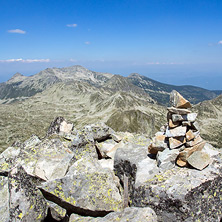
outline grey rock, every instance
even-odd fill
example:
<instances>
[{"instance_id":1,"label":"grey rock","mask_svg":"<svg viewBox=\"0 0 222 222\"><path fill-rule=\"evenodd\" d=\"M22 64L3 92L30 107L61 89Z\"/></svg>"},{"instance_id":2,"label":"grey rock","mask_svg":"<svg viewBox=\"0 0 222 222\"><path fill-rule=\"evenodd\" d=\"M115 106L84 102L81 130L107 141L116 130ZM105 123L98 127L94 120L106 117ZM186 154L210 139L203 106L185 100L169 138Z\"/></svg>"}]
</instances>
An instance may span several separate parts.
<instances>
[{"instance_id":1,"label":"grey rock","mask_svg":"<svg viewBox=\"0 0 222 222\"><path fill-rule=\"evenodd\" d=\"M165 132L166 137L178 137L185 136L186 134L187 127L185 126L180 126L172 129L168 128L166 130L166 134Z\"/></svg>"},{"instance_id":2,"label":"grey rock","mask_svg":"<svg viewBox=\"0 0 222 222\"><path fill-rule=\"evenodd\" d=\"M206 153L211 157L215 156L219 156L220 154L221 153L217 150L219 149L214 148L211 144L207 143L206 143L202 150L202 151Z\"/></svg>"},{"instance_id":3,"label":"grey rock","mask_svg":"<svg viewBox=\"0 0 222 222\"><path fill-rule=\"evenodd\" d=\"M26 173L24 169L20 165L19 167L14 168L10 171L8 176L9 180L10 206L10 221L43 221L47 215L48 206L41 192L37 189L36 185L38 185L41 181L36 178L31 176Z\"/></svg>"},{"instance_id":4,"label":"grey rock","mask_svg":"<svg viewBox=\"0 0 222 222\"><path fill-rule=\"evenodd\" d=\"M159 173L160 171L156 163L156 160L149 157L146 157L148 158L141 160L143 161L138 162L137 166L137 170L135 180L135 188L139 187L142 184L146 181L152 178L154 175Z\"/></svg>"},{"instance_id":5,"label":"grey rock","mask_svg":"<svg viewBox=\"0 0 222 222\"><path fill-rule=\"evenodd\" d=\"M54 220L59 221L63 220L66 216L67 211L63 208L53 202L49 201L47 201L47 205L48 204L51 216Z\"/></svg>"},{"instance_id":6,"label":"grey rock","mask_svg":"<svg viewBox=\"0 0 222 222\"><path fill-rule=\"evenodd\" d=\"M214 159L213 163L201 171L194 169L175 167L160 174L154 175L154 177L135 189L134 195L132 199L132 206L143 207L151 207L156 213L158 217L158 221L170 221L174 222L181 221L208 221L212 222L216 221L220 221L222 208L221 201L222 195L220 191L222 188L222 180L221 176L222 164L222 159Z\"/></svg>"},{"instance_id":7,"label":"grey rock","mask_svg":"<svg viewBox=\"0 0 222 222\"><path fill-rule=\"evenodd\" d=\"M191 113L191 111L187 109L183 108L168 107L167 109L170 113L175 114L181 114L179 115Z\"/></svg>"},{"instance_id":8,"label":"grey rock","mask_svg":"<svg viewBox=\"0 0 222 222\"><path fill-rule=\"evenodd\" d=\"M99 142L108 139L114 132L114 131L104 123L96 123L98 124L93 124L84 126L81 130L77 130L73 132L74 136L74 138L72 141L72 146L77 148L85 145L90 143L93 144L97 141Z\"/></svg>"},{"instance_id":9,"label":"grey rock","mask_svg":"<svg viewBox=\"0 0 222 222\"><path fill-rule=\"evenodd\" d=\"M179 150L175 149L174 150L166 149L162 152L158 152L157 157L157 164L159 168L163 171L163 170L167 170L171 169L175 167L175 162L177 157L179 153Z\"/></svg>"},{"instance_id":10,"label":"grey rock","mask_svg":"<svg viewBox=\"0 0 222 222\"><path fill-rule=\"evenodd\" d=\"M68 123L65 119L64 117L56 117L55 120L53 120L47 132L47 136L49 136L53 134L59 134L60 132L65 133L70 133L73 128L73 124L72 123Z\"/></svg>"},{"instance_id":11,"label":"grey rock","mask_svg":"<svg viewBox=\"0 0 222 222\"><path fill-rule=\"evenodd\" d=\"M1 221L4 222L8 222L9 220L9 197L8 182L8 178L3 176L0 176L0 209Z\"/></svg>"},{"instance_id":12,"label":"grey rock","mask_svg":"<svg viewBox=\"0 0 222 222\"><path fill-rule=\"evenodd\" d=\"M99 162L102 168L107 168L111 170L114 170L114 159L101 159L97 162Z\"/></svg>"},{"instance_id":13,"label":"grey rock","mask_svg":"<svg viewBox=\"0 0 222 222\"><path fill-rule=\"evenodd\" d=\"M19 155L20 151L20 147L8 147L5 151L0 154L0 175L7 175L10 170L14 165L16 157Z\"/></svg>"},{"instance_id":14,"label":"grey rock","mask_svg":"<svg viewBox=\"0 0 222 222\"><path fill-rule=\"evenodd\" d=\"M196 131L200 131L200 127L198 123L199 122L194 121L196 122L192 122L191 125L192 129Z\"/></svg>"},{"instance_id":15,"label":"grey rock","mask_svg":"<svg viewBox=\"0 0 222 222\"><path fill-rule=\"evenodd\" d=\"M173 106L177 108L191 108L191 106L190 102L185 99L181 94L174 90L170 93L170 102L172 105Z\"/></svg>"},{"instance_id":16,"label":"grey rock","mask_svg":"<svg viewBox=\"0 0 222 222\"><path fill-rule=\"evenodd\" d=\"M71 160L74 156L74 153L70 149L66 148L60 140L53 140L55 139L49 140L47 139L42 142L37 141L36 138L33 142L33 137L24 143L22 148L12 147L8 148L5 152L1 154L0 159L0 164L2 167L1 174L7 173L15 166L19 164L24 168L26 172L30 175L36 176L44 180L48 180L58 178L64 176L67 170Z\"/></svg>"},{"instance_id":17,"label":"grey rock","mask_svg":"<svg viewBox=\"0 0 222 222\"><path fill-rule=\"evenodd\" d=\"M166 138L166 135L164 135L161 133L157 133L155 137L153 137L151 143L148 148L149 153L152 154L157 154L158 151L162 151L168 147L168 142Z\"/></svg>"},{"instance_id":18,"label":"grey rock","mask_svg":"<svg viewBox=\"0 0 222 222\"><path fill-rule=\"evenodd\" d=\"M79 161L76 165L76 169L72 171L72 175L69 174L62 178L46 182L39 186L46 199L52 201L68 211L70 213L84 214L91 216L104 216L108 213L112 211L117 211L121 209L122 205L122 197L119 191L120 187L118 180L114 175L113 171L99 167L95 170L91 170L88 167L88 171L85 171L84 166L85 166L84 161Z\"/></svg>"},{"instance_id":19,"label":"grey rock","mask_svg":"<svg viewBox=\"0 0 222 222\"><path fill-rule=\"evenodd\" d=\"M119 178L123 185L124 177L124 173L129 179L129 191L130 195L131 195L134 189L137 171L139 166L139 162L140 162L147 158L147 148L142 146L140 146L133 144L128 144L123 147L124 148L119 148L116 152L114 159L114 171L115 173Z\"/></svg>"},{"instance_id":20,"label":"grey rock","mask_svg":"<svg viewBox=\"0 0 222 222\"><path fill-rule=\"evenodd\" d=\"M103 158L109 157L111 157L109 158L114 157L115 153L116 150L119 145L119 143L117 143L113 140L112 139L108 139L108 140L103 141L105 142L96 143L96 146L100 153ZM110 153L113 153L113 155L110 155Z\"/></svg>"},{"instance_id":21,"label":"grey rock","mask_svg":"<svg viewBox=\"0 0 222 222\"><path fill-rule=\"evenodd\" d=\"M210 156L206 153L202 151L197 151L193 153L188 157L187 162L193 167L199 170L202 170L210 164L211 160Z\"/></svg>"},{"instance_id":22,"label":"grey rock","mask_svg":"<svg viewBox=\"0 0 222 222\"><path fill-rule=\"evenodd\" d=\"M157 222L157 217L155 213L151 208L147 207L143 208L129 207L120 212L116 212L110 213L104 217L103 218L99 218L85 217L74 214L71 214L69 221L70 222L78 222L82 221L87 222L85 221L92 222L117 222L115 221L125 222L129 221L130 222L140 222L138 221L145 222Z\"/></svg>"},{"instance_id":23,"label":"grey rock","mask_svg":"<svg viewBox=\"0 0 222 222\"><path fill-rule=\"evenodd\" d=\"M173 122L184 121L194 122L196 120L197 114L198 113L188 113L190 114L181 115L177 114L173 114L172 116L172 120Z\"/></svg>"}]
</instances>

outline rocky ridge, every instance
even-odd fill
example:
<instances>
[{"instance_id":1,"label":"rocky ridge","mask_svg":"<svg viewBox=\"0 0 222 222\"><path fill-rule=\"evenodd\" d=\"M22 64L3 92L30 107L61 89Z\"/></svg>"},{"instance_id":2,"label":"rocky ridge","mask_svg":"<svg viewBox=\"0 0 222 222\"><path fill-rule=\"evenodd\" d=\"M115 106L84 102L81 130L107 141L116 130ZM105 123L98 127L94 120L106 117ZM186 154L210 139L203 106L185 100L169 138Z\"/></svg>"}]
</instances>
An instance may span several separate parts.
<instances>
[{"instance_id":1,"label":"rocky ridge","mask_svg":"<svg viewBox=\"0 0 222 222\"><path fill-rule=\"evenodd\" d=\"M153 146L152 141L144 135L116 132L103 123L86 125L79 129L75 129L74 124L59 116L51 124L44 138L40 139L34 135L23 143L17 142L0 154L0 211L3 221L110 221L130 221L134 222L141 221L164 221L168 222L181 221L220 221L222 209L221 198L222 180L221 176L222 168L222 160L221 153L206 143L202 149L210 158L210 164L199 170L193 167L189 159L193 155L200 151L193 152L186 161L190 164L183 167L176 165L175 161L178 155L170 154L173 158L166 158L159 164L155 158L168 149L172 152L182 147L167 148L162 151L158 150L157 155L147 152L147 147ZM190 106L189 102L185 100L175 91L173 95L174 106L182 101L183 106L170 108L168 112L181 112L176 115L185 115L192 114L185 108ZM188 121L194 122L194 117ZM185 138L191 138L189 133ZM196 155L192 158L196 160ZM128 179L128 187L126 182Z\"/></svg>"}]
</instances>

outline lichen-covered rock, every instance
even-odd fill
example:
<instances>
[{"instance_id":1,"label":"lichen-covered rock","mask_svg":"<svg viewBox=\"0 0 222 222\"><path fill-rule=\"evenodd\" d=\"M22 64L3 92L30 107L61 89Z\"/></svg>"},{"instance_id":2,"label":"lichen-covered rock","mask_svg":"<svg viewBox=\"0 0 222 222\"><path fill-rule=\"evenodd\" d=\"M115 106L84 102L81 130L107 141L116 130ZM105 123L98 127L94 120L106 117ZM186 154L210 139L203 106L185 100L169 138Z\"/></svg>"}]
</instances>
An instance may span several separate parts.
<instances>
[{"instance_id":1,"label":"lichen-covered rock","mask_svg":"<svg viewBox=\"0 0 222 222\"><path fill-rule=\"evenodd\" d=\"M141 181L148 179L149 179L150 174L155 173L157 169L156 163L155 160L150 159L147 155L147 151L146 147L133 144L128 144L123 147L124 148L119 148L116 152L114 160L114 171L117 176L118 176L122 183L123 185L124 177L124 173L129 179L129 192L131 198L135 185L135 183L140 184L140 180ZM138 173L138 169L140 169L139 171Z\"/></svg>"},{"instance_id":2,"label":"lichen-covered rock","mask_svg":"<svg viewBox=\"0 0 222 222\"><path fill-rule=\"evenodd\" d=\"M22 165L28 174L39 177L45 180L53 179L64 176L68 168L70 162L74 155L74 154L69 148L65 147L63 143L58 139L45 139L44 141L40 141L37 136L33 136L19 147L10 147L3 152L0 156L0 161L1 171L0 169L1 174L7 174L12 168L18 164Z\"/></svg>"},{"instance_id":3,"label":"lichen-covered rock","mask_svg":"<svg viewBox=\"0 0 222 222\"><path fill-rule=\"evenodd\" d=\"M9 197L8 182L8 178L3 176L0 176L0 209L1 221L4 222L8 222L9 220Z\"/></svg>"},{"instance_id":4,"label":"lichen-covered rock","mask_svg":"<svg viewBox=\"0 0 222 222\"><path fill-rule=\"evenodd\" d=\"M9 203L10 209L10 221L43 221L46 216L47 216L47 212L48 208L47 203L42 194L38 189L36 185L40 184L40 180L27 174L22 166L17 166L19 167L14 168L10 171L8 176L9 184L9 190L10 196L9 200L10 204Z\"/></svg>"},{"instance_id":5,"label":"lichen-covered rock","mask_svg":"<svg viewBox=\"0 0 222 222\"><path fill-rule=\"evenodd\" d=\"M47 201L48 207L49 205L50 215L54 220L59 221L63 220L66 216L67 211L63 208L53 202L49 201Z\"/></svg>"},{"instance_id":6,"label":"lichen-covered rock","mask_svg":"<svg viewBox=\"0 0 222 222\"><path fill-rule=\"evenodd\" d=\"M120 185L118 181L113 172L108 169L104 169L96 163L94 167L93 164L93 158L90 163L86 163L80 160L76 162L74 167L72 167L69 173L64 177L60 179L53 180L43 183L40 188L46 198L47 199L56 203L67 210L68 214L73 213L83 214L91 216L103 216L110 212L120 210L122 206L122 197L119 190L120 189ZM93 169L89 168L93 165Z\"/></svg>"},{"instance_id":7,"label":"lichen-covered rock","mask_svg":"<svg viewBox=\"0 0 222 222\"><path fill-rule=\"evenodd\" d=\"M20 151L20 147L8 147L5 151L0 154L0 175L7 175L11 168L14 166L16 157L19 155Z\"/></svg>"},{"instance_id":8,"label":"lichen-covered rock","mask_svg":"<svg viewBox=\"0 0 222 222\"><path fill-rule=\"evenodd\" d=\"M124 222L149 222L157 222L157 217L155 213L152 209L148 207L143 208L129 207L131 208L126 208L122 211L120 212L116 212L110 213L104 217L100 218L85 217L74 214L71 215L69 221L70 222L78 222L82 221L87 222L117 222L115 221Z\"/></svg>"},{"instance_id":9,"label":"lichen-covered rock","mask_svg":"<svg viewBox=\"0 0 222 222\"><path fill-rule=\"evenodd\" d=\"M181 221L207 221L211 222L220 221L222 213L222 179L221 175L222 169L222 160L218 158L206 168L201 171L197 171L196 169L182 168L176 167L161 174L156 175L139 187L135 189L132 206L143 207L150 207L155 210L155 211L158 216L158 221L174 222Z\"/></svg>"},{"instance_id":10,"label":"lichen-covered rock","mask_svg":"<svg viewBox=\"0 0 222 222\"><path fill-rule=\"evenodd\" d=\"M59 117L55 118L50 125L50 126L47 132L47 136L49 136L53 134L65 133L69 133L71 132L73 128L73 124L72 123L68 123L65 119L64 117Z\"/></svg>"}]
</instances>

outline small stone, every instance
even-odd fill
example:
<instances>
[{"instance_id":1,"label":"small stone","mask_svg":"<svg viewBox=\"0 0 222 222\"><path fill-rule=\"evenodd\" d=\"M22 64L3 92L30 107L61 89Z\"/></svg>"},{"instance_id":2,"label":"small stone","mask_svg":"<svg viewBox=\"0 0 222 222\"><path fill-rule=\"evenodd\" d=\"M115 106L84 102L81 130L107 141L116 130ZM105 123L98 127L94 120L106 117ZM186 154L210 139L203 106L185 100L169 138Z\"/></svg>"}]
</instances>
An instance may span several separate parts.
<instances>
[{"instance_id":1,"label":"small stone","mask_svg":"<svg viewBox=\"0 0 222 222\"><path fill-rule=\"evenodd\" d=\"M168 107L167 110L172 113L175 114L181 114L179 115L191 113L191 111L187 109L182 108Z\"/></svg>"},{"instance_id":2,"label":"small stone","mask_svg":"<svg viewBox=\"0 0 222 222\"><path fill-rule=\"evenodd\" d=\"M158 167L162 169L163 170L167 170L172 169L175 165L175 161L179 153L179 150L174 150L166 149L162 152L158 152L157 157L157 163Z\"/></svg>"},{"instance_id":3,"label":"small stone","mask_svg":"<svg viewBox=\"0 0 222 222\"><path fill-rule=\"evenodd\" d=\"M193 132L191 131L193 130L189 130L186 134L186 138L188 142L189 141L195 138L195 136Z\"/></svg>"},{"instance_id":4,"label":"small stone","mask_svg":"<svg viewBox=\"0 0 222 222\"><path fill-rule=\"evenodd\" d=\"M169 140L169 145L170 149L174 149L179 147L185 143L186 142L185 137L175 137L177 138L170 137Z\"/></svg>"},{"instance_id":5,"label":"small stone","mask_svg":"<svg viewBox=\"0 0 222 222\"><path fill-rule=\"evenodd\" d=\"M174 90L173 90L170 95L170 101L173 107L180 108L191 108L191 105L189 101L184 98L181 94Z\"/></svg>"},{"instance_id":6,"label":"small stone","mask_svg":"<svg viewBox=\"0 0 222 222\"><path fill-rule=\"evenodd\" d=\"M158 151L162 151L168 147L166 139L166 136L164 135L158 135L154 137L152 142L148 148L148 152L152 154L157 154Z\"/></svg>"},{"instance_id":7,"label":"small stone","mask_svg":"<svg viewBox=\"0 0 222 222\"><path fill-rule=\"evenodd\" d=\"M210 157L216 156L220 154L221 153L217 150L219 149L214 148L211 144L207 143L206 143L203 149L201 150L207 153L209 156L210 154Z\"/></svg>"},{"instance_id":8,"label":"small stone","mask_svg":"<svg viewBox=\"0 0 222 222\"><path fill-rule=\"evenodd\" d=\"M171 128L171 129L179 126L181 124L178 122L173 122L170 118L169 121L169 128Z\"/></svg>"},{"instance_id":9,"label":"small stone","mask_svg":"<svg viewBox=\"0 0 222 222\"><path fill-rule=\"evenodd\" d=\"M210 156L206 153L202 151L197 151L193 153L192 153L187 160L188 163L193 167L200 170L204 169L207 165L208 166L211 160Z\"/></svg>"},{"instance_id":10,"label":"small stone","mask_svg":"<svg viewBox=\"0 0 222 222\"><path fill-rule=\"evenodd\" d=\"M194 140L193 140L186 142L186 146L189 147L195 146L197 144L202 142L203 140L200 135L197 135Z\"/></svg>"},{"instance_id":11,"label":"small stone","mask_svg":"<svg viewBox=\"0 0 222 222\"><path fill-rule=\"evenodd\" d=\"M196 122L192 122L191 124L191 128L196 131L200 131L200 127L198 123L199 122L194 121Z\"/></svg>"},{"instance_id":12,"label":"small stone","mask_svg":"<svg viewBox=\"0 0 222 222\"><path fill-rule=\"evenodd\" d=\"M194 122L197 116L197 113L191 113L182 115L177 114L173 114L172 117L172 121L174 122L183 121L187 121Z\"/></svg>"},{"instance_id":13,"label":"small stone","mask_svg":"<svg viewBox=\"0 0 222 222\"><path fill-rule=\"evenodd\" d=\"M188 148L186 148L181 152L179 154L176 161L177 165L181 166L182 167L187 166L187 160L190 155L194 152L197 151L201 151L205 145L206 142L204 141L192 147Z\"/></svg>"},{"instance_id":14,"label":"small stone","mask_svg":"<svg viewBox=\"0 0 222 222\"><path fill-rule=\"evenodd\" d=\"M186 134L187 127L185 126L179 126L173 129L171 129L167 128L166 133L166 137L178 137L185 136Z\"/></svg>"}]
</instances>

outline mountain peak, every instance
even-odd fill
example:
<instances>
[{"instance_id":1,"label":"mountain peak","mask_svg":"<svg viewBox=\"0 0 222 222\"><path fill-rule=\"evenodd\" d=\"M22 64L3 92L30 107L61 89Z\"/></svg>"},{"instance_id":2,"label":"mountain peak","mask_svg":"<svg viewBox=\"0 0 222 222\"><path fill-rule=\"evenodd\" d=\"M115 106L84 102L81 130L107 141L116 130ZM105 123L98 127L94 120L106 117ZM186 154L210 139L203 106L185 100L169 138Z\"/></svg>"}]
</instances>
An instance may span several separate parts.
<instances>
[{"instance_id":1,"label":"mountain peak","mask_svg":"<svg viewBox=\"0 0 222 222\"><path fill-rule=\"evenodd\" d=\"M18 72L16 73L11 77L12 78L7 81L9 83L18 82L23 80L25 80L23 79L27 77L23 75L22 74Z\"/></svg>"},{"instance_id":2,"label":"mountain peak","mask_svg":"<svg viewBox=\"0 0 222 222\"><path fill-rule=\"evenodd\" d=\"M132 73L127 77L140 77L143 76L137 73Z\"/></svg>"}]
</instances>

